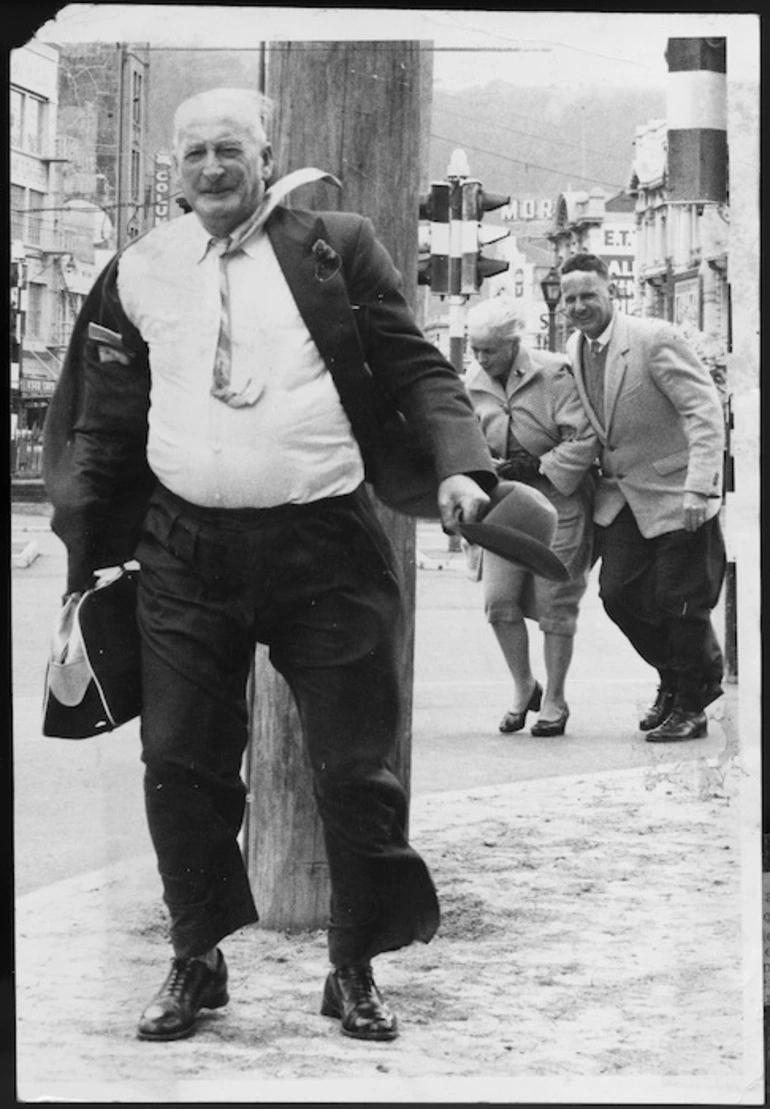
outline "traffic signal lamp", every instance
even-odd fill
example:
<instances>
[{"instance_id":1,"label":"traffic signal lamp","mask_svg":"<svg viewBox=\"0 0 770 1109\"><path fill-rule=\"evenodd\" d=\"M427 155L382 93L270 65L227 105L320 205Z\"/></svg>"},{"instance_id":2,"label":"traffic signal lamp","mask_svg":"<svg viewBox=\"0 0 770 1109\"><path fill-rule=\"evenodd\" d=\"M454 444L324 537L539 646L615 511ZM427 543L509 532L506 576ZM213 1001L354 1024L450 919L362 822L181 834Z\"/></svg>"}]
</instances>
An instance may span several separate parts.
<instances>
[{"instance_id":1,"label":"traffic signal lamp","mask_svg":"<svg viewBox=\"0 0 770 1109\"><path fill-rule=\"evenodd\" d=\"M421 197L419 207L419 218L429 222L422 225L418 234L418 284L429 285L433 293L444 294L449 292L450 202L451 186L448 181L432 182L429 192Z\"/></svg>"},{"instance_id":2,"label":"traffic signal lamp","mask_svg":"<svg viewBox=\"0 0 770 1109\"><path fill-rule=\"evenodd\" d=\"M483 227L481 221L485 213L510 204L510 197L485 192L477 179L452 179L431 184L430 192L420 197L419 218L424 221L418 230L418 284L429 286L432 292L439 295L466 296L476 293L485 278L507 271L510 265L507 261L482 256L483 247L510 235L510 230L499 227Z\"/></svg>"},{"instance_id":3,"label":"traffic signal lamp","mask_svg":"<svg viewBox=\"0 0 770 1109\"><path fill-rule=\"evenodd\" d=\"M510 203L510 196L485 192L479 180L467 179L462 182L462 195L461 214L463 230L462 245L462 260L459 292L468 295L478 292L484 279L509 270L509 262L500 259L485 257L482 253L484 247L509 236L511 230L498 227L484 227L481 222L485 213L498 209Z\"/></svg>"}]
</instances>

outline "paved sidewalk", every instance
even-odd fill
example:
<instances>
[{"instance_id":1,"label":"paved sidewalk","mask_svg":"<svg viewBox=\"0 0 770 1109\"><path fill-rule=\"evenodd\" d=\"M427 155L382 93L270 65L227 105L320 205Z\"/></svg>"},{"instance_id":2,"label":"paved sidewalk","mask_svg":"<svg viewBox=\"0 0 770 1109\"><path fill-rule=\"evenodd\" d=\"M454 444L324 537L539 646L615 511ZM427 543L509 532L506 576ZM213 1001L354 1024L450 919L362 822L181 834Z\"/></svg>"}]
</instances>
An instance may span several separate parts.
<instances>
[{"instance_id":1,"label":"paved sidewalk","mask_svg":"<svg viewBox=\"0 0 770 1109\"><path fill-rule=\"evenodd\" d=\"M414 800L411 837L430 863L442 902L442 927L433 942L377 959L377 980L400 1015L401 1038L391 1044L364 1044L340 1035L338 1023L318 1014L326 962L324 933L287 934L249 927L223 943L230 969L230 1005L203 1017L193 1040L151 1045L135 1039L137 1017L165 973L168 955L155 861L148 855L29 894L17 905L18 1071L22 1100L166 1102L500 1102L761 1104L761 958L746 954L753 905L742 887L746 857L746 776L736 760L721 766L693 763L433 794Z\"/></svg>"}]
</instances>

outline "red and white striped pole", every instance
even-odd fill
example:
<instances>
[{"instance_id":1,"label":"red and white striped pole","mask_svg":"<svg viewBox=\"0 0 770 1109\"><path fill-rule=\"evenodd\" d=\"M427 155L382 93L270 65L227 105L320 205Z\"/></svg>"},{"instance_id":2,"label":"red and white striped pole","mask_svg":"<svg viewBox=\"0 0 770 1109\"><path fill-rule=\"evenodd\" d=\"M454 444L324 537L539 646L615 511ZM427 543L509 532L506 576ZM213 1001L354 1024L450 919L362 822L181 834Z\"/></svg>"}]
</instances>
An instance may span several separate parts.
<instances>
[{"instance_id":1,"label":"red and white striped pole","mask_svg":"<svg viewBox=\"0 0 770 1109\"><path fill-rule=\"evenodd\" d=\"M668 71L666 98L668 148L667 198L673 202L707 202L722 203L726 202L728 156L727 131L726 38L669 38L666 53Z\"/></svg>"},{"instance_id":2,"label":"red and white striped pole","mask_svg":"<svg viewBox=\"0 0 770 1109\"><path fill-rule=\"evenodd\" d=\"M666 103L667 109L667 192L671 203L723 205L727 200L728 162L727 114L726 38L673 38L668 40L666 55L668 70ZM729 540L724 589L725 607L725 678L735 681L738 673L737 637L736 560L731 556ZM713 312L718 294L714 273L704 264L702 303L704 331L712 331L709 319ZM726 414L727 456L730 462L730 432L732 424L729 409Z\"/></svg>"}]
</instances>

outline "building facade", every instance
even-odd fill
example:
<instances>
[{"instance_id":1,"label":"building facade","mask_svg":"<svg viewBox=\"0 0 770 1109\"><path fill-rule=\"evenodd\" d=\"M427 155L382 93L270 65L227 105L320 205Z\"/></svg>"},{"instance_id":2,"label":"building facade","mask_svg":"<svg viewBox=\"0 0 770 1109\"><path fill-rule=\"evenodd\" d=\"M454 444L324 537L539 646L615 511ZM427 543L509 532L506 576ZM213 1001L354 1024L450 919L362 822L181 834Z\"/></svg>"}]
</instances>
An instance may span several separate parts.
<instances>
[{"instance_id":1,"label":"building facade","mask_svg":"<svg viewBox=\"0 0 770 1109\"><path fill-rule=\"evenodd\" d=\"M147 61L140 49L123 45L51 46L35 41L11 52L11 432L12 440L18 438L17 470L26 456L22 444L31 439L37 442L76 316L97 275L115 250L150 225L150 191L144 139L147 115ZM36 467L31 463L25 467L33 477Z\"/></svg>"},{"instance_id":2,"label":"building facade","mask_svg":"<svg viewBox=\"0 0 770 1109\"><path fill-rule=\"evenodd\" d=\"M548 242L544 237L533 238L528 235L512 234L509 238L498 244L498 255L509 262L509 270L485 282L485 296L504 295L512 299L519 307L525 326L522 340L532 349L548 349L549 328L548 310L542 294L541 283L553 262Z\"/></svg>"},{"instance_id":3,"label":"building facade","mask_svg":"<svg viewBox=\"0 0 770 1109\"><path fill-rule=\"evenodd\" d=\"M681 327L690 336L721 389L725 392L727 358L732 344L729 263L730 227L728 177L726 62L725 39L681 39L668 41L669 79L666 120L653 120L638 128L635 136L631 191L634 196L637 226L637 295L643 314L665 318Z\"/></svg>"},{"instance_id":4,"label":"building facade","mask_svg":"<svg viewBox=\"0 0 770 1109\"><path fill-rule=\"evenodd\" d=\"M58 375L56 349L64 324L61 308L63 244L56 225L60 165L56 141L58 97L57 93L58 49L38 42L11 52L10 122L11 358L10 362L11 438L24 431L24 439L39 429Z\"/></svg>"},{"instance_id":5,"label":"building facade","mask_svg":"<svg viewBox=\"0 0 770 1109\"><path fill-rule=\"evenodd\" d=\"M59 122L60 144L68 159L62 177L65 196L88 201L100 207L108 219L114 236L113 247L118 249L152 226L149 180L152 169L147 153L149 77L149 48L147 44L92 44L67 44L60 47L59 99Z\"/></svg>"},{"instance_id":6,"label":"building facade","mask_svg":"<svg viewBox=\"0 0 770 1109\"><path fill-rule=\"evenodd\" d=\"M635 272L637 233L634 196L623 192L608 198L598 186L589 192L568 190L561 194L556 201L553 225L547 236L553 248L553 262L557 270L570 255L581 252L597 254L606 260L616 289L616 301L623 312L634 313L638 311ZM556 348L563 351L569 333L562 315L558 313L556 324Z\"/></svg>"}]
</instances>

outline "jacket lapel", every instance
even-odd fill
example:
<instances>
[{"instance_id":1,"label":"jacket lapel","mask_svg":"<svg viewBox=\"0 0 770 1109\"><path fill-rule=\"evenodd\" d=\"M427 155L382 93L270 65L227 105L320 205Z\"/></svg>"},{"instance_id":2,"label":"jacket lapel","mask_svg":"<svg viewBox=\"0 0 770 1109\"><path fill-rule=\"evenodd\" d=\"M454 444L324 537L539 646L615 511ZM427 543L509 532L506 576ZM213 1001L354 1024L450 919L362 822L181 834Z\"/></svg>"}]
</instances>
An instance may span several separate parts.
<instances>
[{"instance_id":1,"label":"jacket lapel","mask_svg":"<svg viewBox=\"0 0 770 1109\"><path fill-rule=\"evenodd\" d=\"M267 222L266 230L278 262L302 317L322 355L330 321L327 316L330 312L335 320L346 314L347 300L345 286L340 272L325 280L316 276L317 261L312 249L317 240L325 241L325 229L323 220L312 212L290 210L278 207Z\"/></svg>"},{"instance_id":2,"label":"jacket lapel","mask_svg":"<svg viewBox=\"0 0 770 1109\"><path fill-rule=\"evenodd\" d=\"M623 379L627 370L630 345L627 322L624 315L616 310L615 321L607 351L605 374L605 407L606 431L609 432Z\"/></svg>"},{"instance_id":3,"label":"jacket lapel","mask_svg":"<svg viewBox=\"0 0 770 1109\"><path fill-rule=\"evenodd\" d=\"M365 454L378 437L371 396L371 378L365 366L365 358L344 278L343 261L332 248L323 219L312 212L278 207L265 225L268 236L281 269L303 320L323 360L332 376L356 438Z\"/></svg>"}]
</instances>

